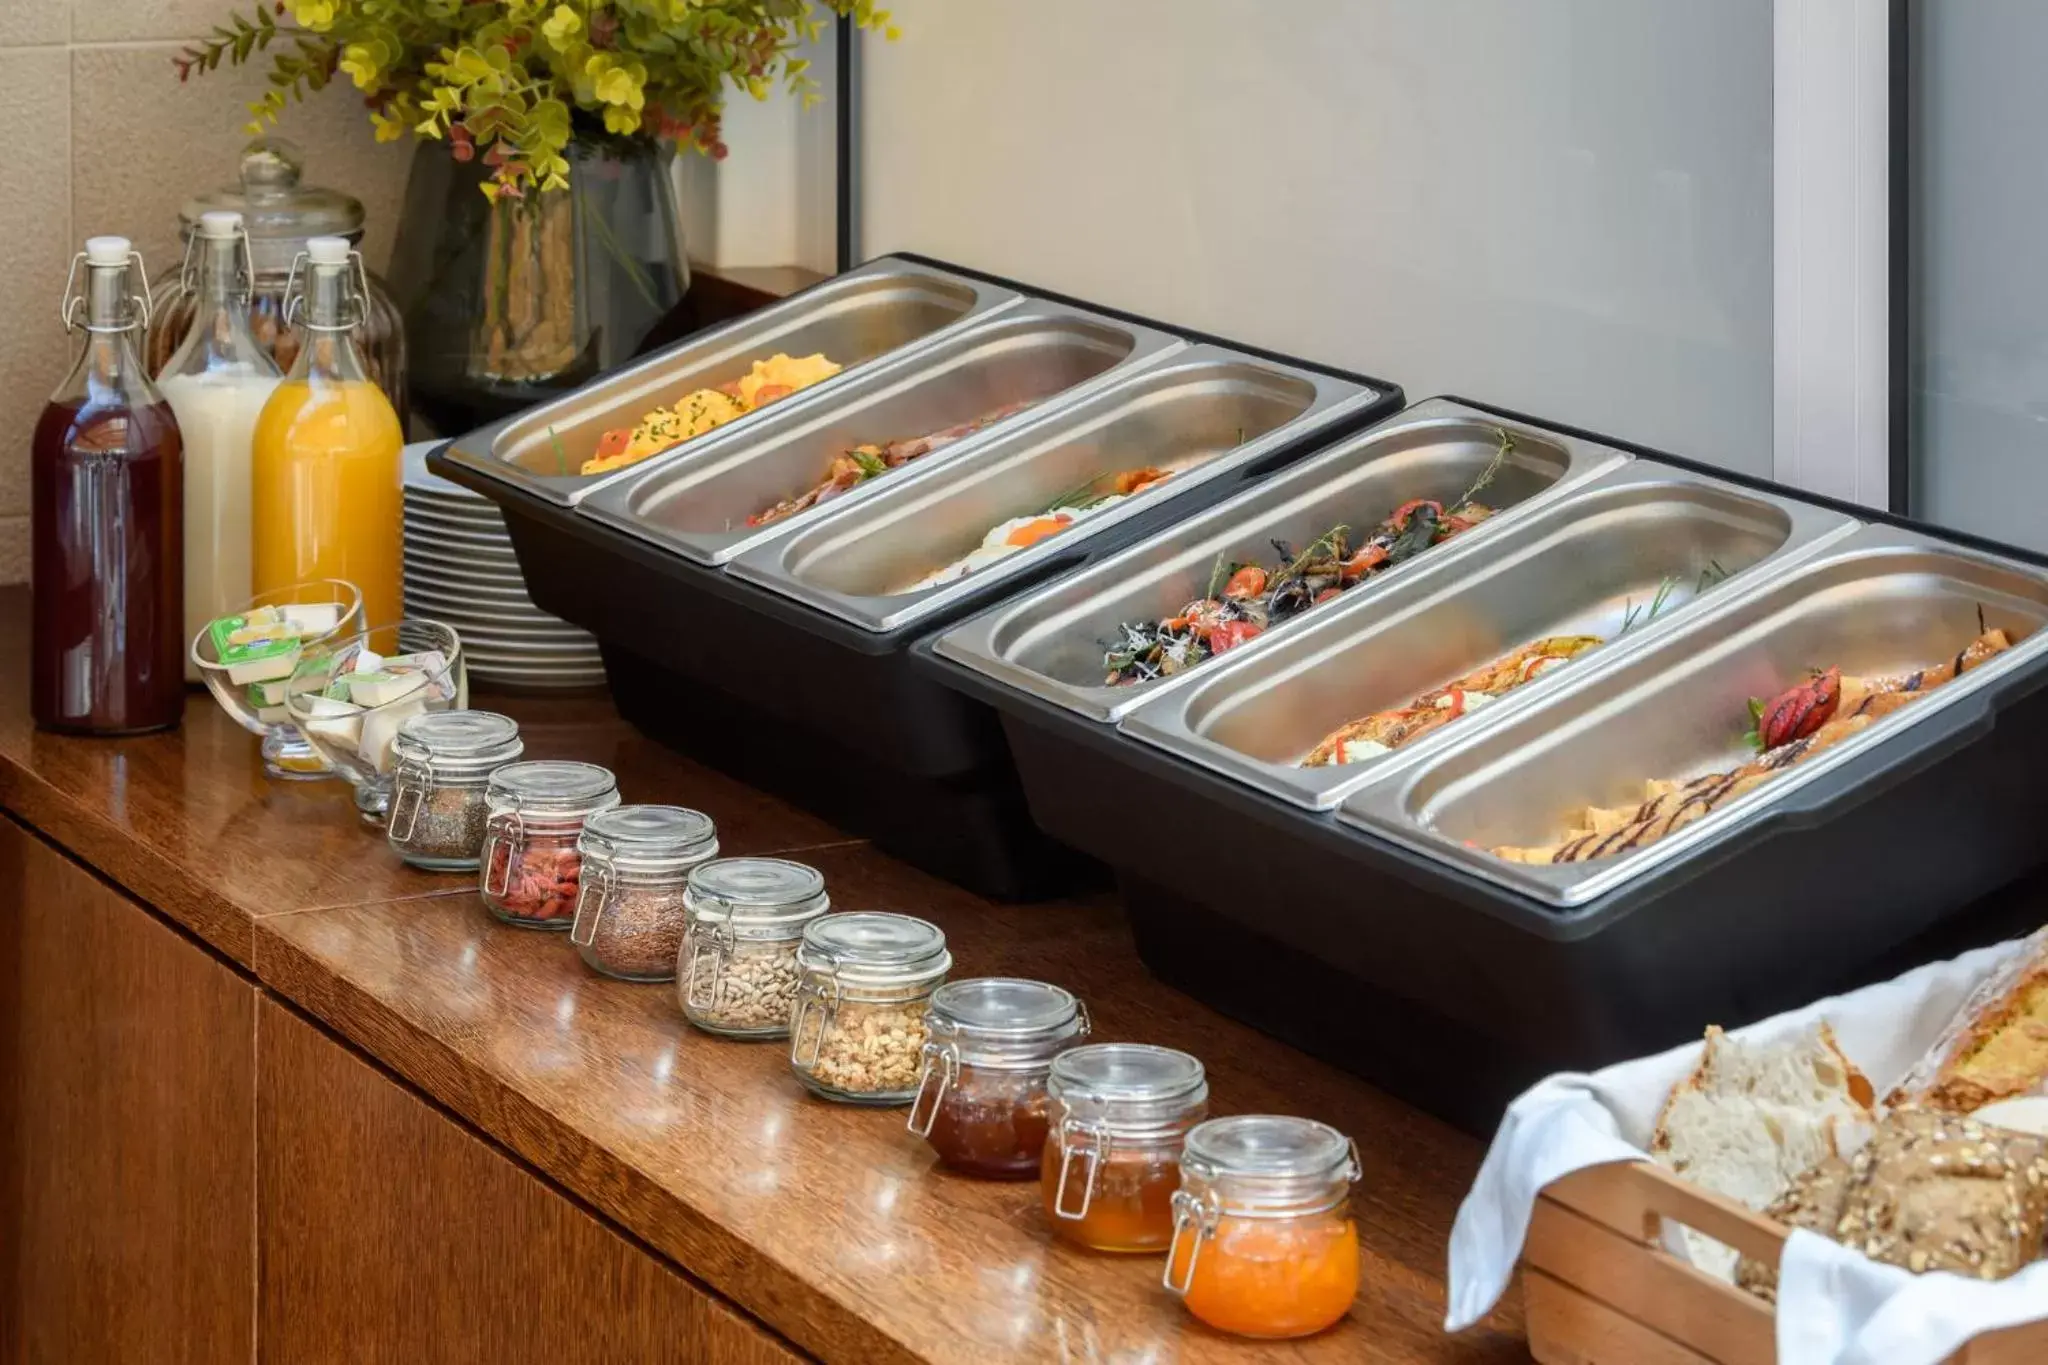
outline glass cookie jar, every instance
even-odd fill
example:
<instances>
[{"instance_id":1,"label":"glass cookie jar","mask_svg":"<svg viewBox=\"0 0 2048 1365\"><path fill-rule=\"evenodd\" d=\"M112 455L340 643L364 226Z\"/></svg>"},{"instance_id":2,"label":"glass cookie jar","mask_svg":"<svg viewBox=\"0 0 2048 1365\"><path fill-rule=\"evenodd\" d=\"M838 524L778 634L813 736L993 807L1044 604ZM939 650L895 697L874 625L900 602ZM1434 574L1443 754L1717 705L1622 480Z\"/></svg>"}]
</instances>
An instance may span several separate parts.
<instances>
[{"instance_id":1,"label":"glass cookie jar","mask_svg":"<svg viewBox=\"0 0 2048 1365\"><path fill-rule=\"evenodd\" d=\"M475 871L479 866L490 813L485 791L492 772L520 758L524 750L516 722L500 714L483 711L446 711L421 714L403 723L393 740L394 786L386 827L387 841L404 862L431 871Z\"/></svg>"},{"instance_id":2,"label":"glass cookie jar","mask_svg":"<svg viewBox=\"0 0 2048 1365\"><path fill-rule=\"evenodd\" d=\"M242 216L252 273L247 300L251 328L257 343L271 354L281 372L291 371L305 334L285 321L286 296L294 262L315 236L340 236L359 247L364 231L365 210L360 201L337 190L302 185L303 153L288 139L266 135L247 144L240 159L238 184L199 194L181 207L181 233L186 245L187 269L163 279L151 299L152 317L146 344L146 361L152 374L160 371L197 321L202 301L191 263L200 221L207 211L233 211ZM387 394L403 426L408 414L406 339L401 315L380 277L367 274L362 320L356 334L370 378Z\"/></svg>"},{"instance_id":3,"label":"glass cookie jar","mask_svg":"<svg viewBox=\"0 0 2048 1365\"><path fill-rule=\"evenodd\" d=\"M1037 1176L1049 1129L1046 1083L1055 1056L1091 1030L1085 1007L1068 991L1045 983L1007 977L948 982L933 993L926 1017L928 1037L922 1049L919 1087L908 1118L908 1130L927 1139L942 1163L965 1174L1000 1180Z\"/></svg>"},{"instance_id":4,"label":"glass cookie jar","mask_svg":"<svg viewBox=\"0 0 2048 1365\"><path fill-rule=\"evenodd\" d=\"M555 930L568 930L580 894L581 864L578 842L587 818L621 804L613 773L600 766L577 762L529 761L506 765L492 774L485 789L488 812L480 888L485 904L498 919L515 926Z\"/></svg>"},{"instance_id":5,"label":"glass cookie jar","mask_svg":"<svg viewBox=\"0 0 2048 1365\"><path fill-rule=\"evenodd\" d=\"M1173 1196L1179 1186L1181 1149L1188 1131L1205 1117L1208 1091L1203 1065L1189 1054L1149 1044L1089 1044L1062 1053L1053 1062L1047 1082L1053 1120L1043 1154L1042 1195L1049 1222L1059 1235L1091 1249L1116 1252L1155 1252L1167 1249L1173 1234Z\"/></svg>"},{"instance_id":6,"label":"glass cookie jar","mask_svg":"<svg viewBox=\"0 0 2048 1365\"><path fill-rule=\"evenodd\" d=\"M731 1037L762 1039L787 1037L798 994L797 953L807 927L830 910L822 875L808 866L771 857L710 860L691 871L685 893L686 928L681 956L681 1002L686 1018L702 1030Z\"/></svg>"},{"instance_id":7,"label":"glass cookie jar","mask_svg":"<svg viewBox=\"0 0 2048 1365\"><path fill-rule=\"evenodd\" d=\"M713 820L696 810L664 805L622 805L589 816L578 839L581 873L571 940L589 966L601 973L633 982L663 982L675 979L686 927L685 886L692 870L717 856L718 845Z\"/></svg>"},{"instance_id":8,"label":"glass cookie jar","mask_svg":"<svg viewBox=\"0 0 2048 1365\"><path fill-rule=\"evenodd\" d=\"M1360 1275L1358 1237L1348 1211L1349 1189L1361 1174L1355 1144L1329 1125L1296 1117L1252 1115L1209 1120L1188 1133L1181 1161L1181 1189L1173 1196L1174 1232L1163 1281L1199 1320L1219 1330L1253 1338L1292 1338L1323 1331L1346 1315L1357 1293Z\"/></svg>"},{"instance_id":9,"label":"glass cookie jar","mask_svg":"<svg viewBox=\"0 0 2048 1365\"><path fill-rule=\"evenodd\" d=\"M891 1105L909 1102L916 1094L926 1031L926 1002L952 966L943 932L925 920L890 913L843 913L816 919L807 927L797 953L799 988L792 1024L791 1064L799 1080L817 1095L847 1103Z\"/></svg>"}]
</instances>

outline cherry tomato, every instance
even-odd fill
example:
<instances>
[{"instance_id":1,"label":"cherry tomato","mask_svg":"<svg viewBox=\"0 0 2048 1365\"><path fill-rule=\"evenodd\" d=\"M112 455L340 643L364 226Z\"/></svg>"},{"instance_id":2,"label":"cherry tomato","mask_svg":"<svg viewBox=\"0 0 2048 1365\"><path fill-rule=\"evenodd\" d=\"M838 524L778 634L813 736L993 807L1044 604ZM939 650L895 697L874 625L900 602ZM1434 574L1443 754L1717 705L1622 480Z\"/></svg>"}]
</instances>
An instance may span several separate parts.
<instances>
[{"instance_id":1,"label":"cherry tomato","mask_svg":"<svg viewBox=\"0 0 2048 1365\"><path fill-rule=\"evenodd\" d=\"M1233 573L1225 584L1224 595L1231 598L1254 598L1266 590L1268 579L1264 569L1256 565L1246 565Z\"/></svg>"},{"instance_id":2,"label":"cherry tomato","mask_svg":"<svg viewBox=\"0 0 2048 1365\"><path fill-rule=\"evenodd\" d=\"M1385 563L1390 556L1386 547L1369 544L1344 561L1341 567L1341 576L1348 582L1355 581Z\"/></svg>"},{"instance_id":3,"label":"cherry tomato","mask_svg":"<svg viewBox=\"0 0 2048 1365\"><path fill-rule=\"evenodd\" d=\"M1208 644L1211 654L1219 655L1261 634L1261 628L1252 622L1244 621L1233 621L1217 626L1208 633Z\"/></svg>"},{"instance_id":4,"label":"cherry tomato","mask_svg":"<svg viewBox=\"0 0 2048 1365\"><path fill-rule=\"evenodd\" d=\"M1423 499L1409 501L1397 508L1389 519L1395 530L1405 529L1409 519L1416 510L1424 506L1432 507L1441 521L1443 512L1441 503L1435 500Z\"/></svg>"},{"instance_id":5,"label":"cherry tomato","mask_svg":"<svg viewBox=\"0 0 2048 1365\"><path fill-rule=\"evenodd\" d=\"M1312 598L1312 605L1322 603L1340 596L1343 590L1338 587L1333 586L1324 589Z\"/></svg>"}]
</instances>

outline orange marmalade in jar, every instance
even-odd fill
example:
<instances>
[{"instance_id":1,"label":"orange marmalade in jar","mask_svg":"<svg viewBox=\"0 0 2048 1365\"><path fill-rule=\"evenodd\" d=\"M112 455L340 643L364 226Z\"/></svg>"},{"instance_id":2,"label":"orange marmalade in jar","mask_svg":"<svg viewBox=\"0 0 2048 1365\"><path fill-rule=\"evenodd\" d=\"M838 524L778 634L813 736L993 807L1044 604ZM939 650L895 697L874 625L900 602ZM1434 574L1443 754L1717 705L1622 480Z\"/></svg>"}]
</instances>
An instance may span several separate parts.
<instances>
[{"instance_id":1,"label":"orange marmalade in jar","mask_svg":"<svg viewBox=\"0 0 2048 1365\"><path fill-rule=\"evenodd\" d=\"M1359 1249L1355 1225L1348 1215L1349 1187L1360 1174L1354 1145L1329 1125L1293 1117L1254 1115L1211 1120L1188 1133L1181 1163L1182 1184L1173 1198L1173 1235L1164 1281L1198 1319L1219 1330L1251 1338L1293 1338L1320 1332L1345 1317L1359 1288Z\"/></svg>"},{"instance_id":2,"label":"orange marmalade in jar","mask_svg":"<svg viewBox=\"0 0 2048 1365\"><path fill-rule=\"evenodd\" d=\"M991 1179L1026 1179L1038 1176L1049 1130L1047 1079L1054 1057L1090 1031L1087 1011L1073 995L1057 986L1023 979L981 978L947 983L934 992L928 1007L919 1088L908 1118L909 1131L926 1138L943 1164L964 1174Z\"/></svg>"},{"instance_id":3,"label":"orange marmalade in jar","mask_svg":"<svg viewBox=\"0 0 2048 1365\"><path fill-rule=\"evenodd\" d=\"M1055 1058L1047 1082L1050 1125L1041 1167L1042 1195L1050 1225L1060 1236L1091 1249L1114 1252L1157 1252L1167 1248L1173 1235L1173 1197L1180 1184L1180 1155L1185 1135L1205 1116L1208 1091L1202 1063L1184 1052L1141 1044L1100 1044L1075 1048Z\"/></svg>"}]
</instances>

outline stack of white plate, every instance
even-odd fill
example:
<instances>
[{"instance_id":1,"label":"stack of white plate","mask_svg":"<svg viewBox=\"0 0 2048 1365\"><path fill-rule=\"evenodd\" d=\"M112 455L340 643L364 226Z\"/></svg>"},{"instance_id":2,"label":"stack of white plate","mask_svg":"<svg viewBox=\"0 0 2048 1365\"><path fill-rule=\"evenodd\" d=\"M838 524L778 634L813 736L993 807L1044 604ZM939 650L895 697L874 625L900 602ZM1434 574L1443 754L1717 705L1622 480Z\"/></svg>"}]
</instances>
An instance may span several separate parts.
<instances>
[{"instance_id":1,"label":"stack of white plate","mask_svg":"<svg viewBox=\"0 0 2048 1365\"><path fill-rule=\"evenodd\" d=\"M406 447L403 478L404 594L406 613L438 620L454 627L462 639L470 679L523 689L596 688L606 681L597 644L589 634L539 610L529 598L501 513L487 499L428 472L424 456L437 443L420 443Z\"/></svg>"}]
</instances>

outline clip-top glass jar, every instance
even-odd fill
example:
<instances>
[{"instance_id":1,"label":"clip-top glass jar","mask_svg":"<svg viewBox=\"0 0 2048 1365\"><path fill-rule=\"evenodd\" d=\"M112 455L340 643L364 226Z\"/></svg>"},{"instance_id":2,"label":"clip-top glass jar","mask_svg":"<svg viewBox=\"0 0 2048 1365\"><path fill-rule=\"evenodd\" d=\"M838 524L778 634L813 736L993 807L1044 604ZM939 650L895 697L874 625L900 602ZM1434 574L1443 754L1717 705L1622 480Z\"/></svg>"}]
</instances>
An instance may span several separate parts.
<instances>
[{"instance_id":1,"label":"clip-top glass jar","mask_svg":"<svg viewBox=\"0 0 2048 1365\"><path fill-rule=\"evenodd\" d=\"M1361 1174L1355 1144L1331 1126L1293 1116L1247 1115L1207 1121L1188 1133L1181 1163L1181 1189L1173 1196L1174 1235L1163 1280L1197 1318L1217 1329L1251 1338L1304 1337L1333 1325L1347 1313L1360 1286L1357 1232L1348 1212L1349 1188Z\"/></svg>"},{"instance_id":2,"label":"clip-top glass jar","mask_svg":"<svg viewBox=\"0 0 2048 1365\"><path fill-rule=\"evenodd\" d=\"M1049 1129L1046 1081L1055 1056L1091 1030L1086 1008L1068 991L1046 983L1008 978L984 978L950 982L935 990L928 1008L918 1090L908 1118L908 1130L927 1139L943 1164L969 1175L1001 1179L1030 1178L1038 1174Z\"/></svg>"},{"instance_id":3,"label":"clip-top glass jar","mask_svg":"<svg viewBox=\"0 0 2048 1365\"><path fill-rule=\"evenodd\" d=\"M592 969L623 980L658 983L675 979L685 928L685 885L693 869L716 857L718 846L713 820L696 810L666 805L624 805L589 816L580 835L581 876L571 940Z\"/></svg>"},{"instance_id":4,"label":"clip-top glass jar","mask_svg":"<svg viewBox=\"0 0 2048 1365\"><path fill-rule=\"evenodd\" d=\"M687 923L680 963L680 994L684 1015L697 1027L726 1036L763 1039L787 1037L798 993L797 952L807 926L830 910L822 875L804 864L770 858L734 858L703 863L690 874L685 895Z\"/></svg>"},{"instance_id":5,"label":"clip-top glass jar","mask_svg":"<svg viewBox=\"0 0 2048 1365\"><path fill-rule=\"evenodd\" d=\"M483 711L444 711L423 713L404 722L393 739L394 787L386 825L387 841L406 863L432 871L473 871L479 868L489 811L485 793L489 777L497 769L518 759L524 750L516 722L500 714Z\"/></svg>"},{"instance_id":6,"label":"clip-top glass jar","mask_svg":"<svg viewBox=\"0 0 2048 1365\"><path fill-rule=\"evenodd\" d=\"M799 989L792 1025L791 1063L799 1080L815 1093L830 1099L863 1104L902 1104L915 1097L925 1035L925 1003L952 966L943 932L924 920L887 912L826 915L807 926L797 953Z\"/></svg>"},{"instance_id":7,"label":"clip-top glass jar","mask_svg":"<svg viewBox=\"0 0 2048 1365\"><path fill-rule=\"evenodd\" d=\"M613 773L600 766L580 762L530 761L504 765L490 776L485 793L489 814L482 858L481 893L487 907L502 921L516 926L556 930L568 930L579 897L581 865L578 841L588 817L621 804Z\"/></svg>"},{"instance_id":8,"label":"clip-top glass jar","mask_svg":"<svg viewBox=\"0 0 2048 1365\"><path fill-rule=\"evenodd\" d=\"M1203 1065L1190 1054L1157 1046L1119 1043L1081 1046L1062 1053L1054 1060L1047 1083L1054 1121L1044 1149L1041 1190L1049 1221L1058 1234L1092 1249L1119 1252L1156 1252L1169 1246L1173 1229L1172 1197L1179 1185L1181 1147L1187 1132L1205 1116L1208 1091Z\"/></svg>"}]
</instances>

